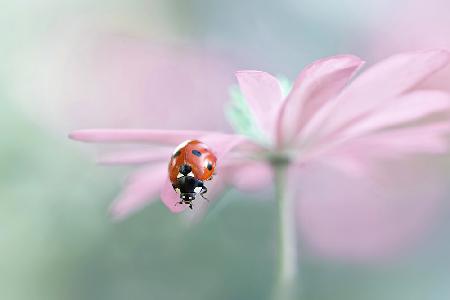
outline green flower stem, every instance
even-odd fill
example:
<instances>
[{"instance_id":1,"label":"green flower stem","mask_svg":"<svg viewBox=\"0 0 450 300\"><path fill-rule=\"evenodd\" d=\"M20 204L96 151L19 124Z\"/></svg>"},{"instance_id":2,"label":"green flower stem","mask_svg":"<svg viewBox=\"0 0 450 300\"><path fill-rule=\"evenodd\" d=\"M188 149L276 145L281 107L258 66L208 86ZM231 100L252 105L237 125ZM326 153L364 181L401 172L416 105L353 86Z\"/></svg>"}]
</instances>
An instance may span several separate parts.
<instances>
[{"instance_id":1,"label":"green flower stem","mask_svg":"<svg viewBox=\"0 0 450 300\"><path fill-rule=\"evenodd\" d=\"M278 247L277 268L277 274L276 283L274 291L274 300L288 300L299 299L298 262L297 238L295 224L295 209L294 196L289 189L288 176L289 161L273 161L272 165L274 169L277 206L278 226L277 231L278 235L277 240Z\"/></svg>"}]
</instances>

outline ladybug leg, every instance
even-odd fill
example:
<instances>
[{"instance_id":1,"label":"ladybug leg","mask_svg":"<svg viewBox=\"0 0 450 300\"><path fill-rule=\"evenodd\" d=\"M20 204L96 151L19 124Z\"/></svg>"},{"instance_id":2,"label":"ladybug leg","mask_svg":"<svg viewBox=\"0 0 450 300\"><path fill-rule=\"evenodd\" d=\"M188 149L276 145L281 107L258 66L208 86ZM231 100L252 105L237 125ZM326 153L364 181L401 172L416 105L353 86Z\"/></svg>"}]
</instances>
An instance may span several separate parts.
<instances>
[{"instance_id":1,"label":"ladybug leg","mask_svg":"<svg viewBox=\"0 0 450 300\"><path fill-rule=\"evenodd\" d=\"M176 191L178 195L180 190L178 182L177 183L173 183L172 186L175 191L175 193ZM185 204L184 203L183 199L180 199L180 201L175 203L174 206L177 206L181 204Z\"/></svg>"},{"instance_id":2,"label":"ladybug leg","mask_svg":"<svg viewBox=\"0 0 450 300\"><path fill-rule=\"evenodd\" d=\"M200 194L201 197L209 202L209 199L208 199L203 195L206 194L208 190L207 189L205 186L202 186L202 188L199 194Z\"/></svg>"},{"instance_id":3,"label":"ladybug leg","mask_svg":"<svg viewBox=\"0 0 450 300\"><path fill-rule=\"evenodd\" d=\"M190 203L189 206L189 207L192 211L193 208L192 203Z\"/></svg>"}]
</instances>

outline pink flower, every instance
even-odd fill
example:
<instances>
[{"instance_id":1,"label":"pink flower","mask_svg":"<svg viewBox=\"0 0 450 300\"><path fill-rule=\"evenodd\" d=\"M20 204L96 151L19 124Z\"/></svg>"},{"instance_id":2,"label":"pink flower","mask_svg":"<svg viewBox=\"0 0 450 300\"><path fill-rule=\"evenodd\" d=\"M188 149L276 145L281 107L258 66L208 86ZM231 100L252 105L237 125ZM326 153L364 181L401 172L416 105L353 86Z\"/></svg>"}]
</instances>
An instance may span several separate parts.
<instances>
[{"instance_id":1,"label":"pink flower","mask_svg":"<svg viewBox=\"0 0 450 300\"><path fill-rule=\"evenodd\" d=\"M380 57L386 55L386 53L410 51L424 48L422 47L450 48L450 21L448 17L448 12L450 9L450 2L445 0L432 0L428 1L420 0L413 0L408 2L407 6L403 5L399 2L394 4L398 6L393 8L387 16L378 24L372 24L374 29L367 36L370 50L369 54L373 57ZM444 89L450 93L450 67L446 67L440 72L422 84L423 87L433 89Z\"/></svg>"},{"instance_id":2,"label":"pink flower","mask_svg":"<svg viewBox=\"0 0 450 300\"><path fill-rule=\"evenodd\" d=\"M124 163L141 164L141 168L132 175L123 192L113 204L112 212L115 217L123 217L160 197L165 205L173 212L181 212L186 207L174 205L178 198L167 178L167 163L174 146L187 139L200 139L218 153L218 173L210 190L217 195L227 184L252 190L267 186L272 180L271 168L281 162L289 165L289 180L292 187L299 187L298 220L306 238L326 253L328 249L342 255L371 255L372 249L381 243L393 244L388 241L365 241L365 246L355 245L344 249L326 234L333 233L340 237L342 233L352 234L346 226L355 226L350 220L340 228L330 228L330 224L340 225L333 218L351 214L353 204L367 203L367 210L361 208L356 217L364 219L372 209L383 212L394 196L402 194L382 195L380 202L372 201L376 187L364 180L376 173L383 162L421 153L433 154L446 152L448 148L444 136L450 129L448 114L450 107L450 96L443 91L418 89L421 83L449 63L449 53L444 49L398 54L373 66L352 81L352 76L363 66L363 61L351 55L336 56L316 61L302 71L286 96L284 84L268 73L257 71L239 71L237 77L244 101L236 91L228 113L237 134L190 131L97 129L75 131L69 136L76 140L101 143L107 142L141 144L141 149L111 154L102 158L100 162L116 164ZM412 221L404 230L418 232L419 226ZM346 177L359 180L359 186L349 186ZM379 220L373 215L373 221L369 220L367 226L377 226ZM395 230L388 238L393 241L398 237ZM414 218L421 220L426 216L416 212ZM427 188L438 194L431 181ZM424 205L425 215L431 215L430 209ZM334 209L337 216L333 216L333 212L322 209ZM403 184L415 182L407 179ZM429 194L417 194L420 198Z\"/></svg>"},{"instance_id":3,"label":"pink flower","mask_svg":"<svg viewBox=\"0 0 450 300\"><path fill-rule=\"evenodd\" d=\"M232 82L233 63L211 50L190 46L173 44L167 45L129 35L96 31L92 24L78 32L67 32L65 27L61 33L49 40L49 44L41 43L37 49L30 49L31 53L15 70L16 83L28 82L25 86L21 84L12 87L15 97L31 118L52 129L67 131L81 126L87 128L92 126L107 127L116 126L123 128L163 126L168 129L180 126L198 129L214 128L220 130L229 127L222 113L221 103L227 100L227 94L217 95L219 91L227 89ZM211 103L210 114L205 117L197 107L206 101ZM191 105L183 110L173 109L181 99L189 99ZM198 120L194 123L182 121L186 112ZM169 116L163 113L169 110L173 110ZM178 87L172 88L175 81Z\"/></svg>"}]
</instances>

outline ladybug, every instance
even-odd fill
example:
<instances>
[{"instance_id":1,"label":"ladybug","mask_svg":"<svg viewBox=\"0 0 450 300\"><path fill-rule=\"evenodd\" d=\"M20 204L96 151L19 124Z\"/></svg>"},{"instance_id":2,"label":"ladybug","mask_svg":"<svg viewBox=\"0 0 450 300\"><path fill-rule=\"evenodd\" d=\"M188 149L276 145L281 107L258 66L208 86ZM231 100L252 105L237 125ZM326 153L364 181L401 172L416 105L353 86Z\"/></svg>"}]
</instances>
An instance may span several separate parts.
<instances>
[{"instance_id":1,"label":"ladybug","mask_svg":"<svg viewBox=\"0 0 450 300\"><path fill-rule=\"evenodd\" d=\"M182 143L176 148L171 157L168 168L169 178L175 191L180 195L180 202L177 204L187 204L192 210L192 201L199 195L207 200L204 195L207 191L207 189L204 182L212 179L212 177L215 173L216 163L217 159L214 153L209 149L207 145L198 140L189 140Z\"/></svg>"}]
</instances>

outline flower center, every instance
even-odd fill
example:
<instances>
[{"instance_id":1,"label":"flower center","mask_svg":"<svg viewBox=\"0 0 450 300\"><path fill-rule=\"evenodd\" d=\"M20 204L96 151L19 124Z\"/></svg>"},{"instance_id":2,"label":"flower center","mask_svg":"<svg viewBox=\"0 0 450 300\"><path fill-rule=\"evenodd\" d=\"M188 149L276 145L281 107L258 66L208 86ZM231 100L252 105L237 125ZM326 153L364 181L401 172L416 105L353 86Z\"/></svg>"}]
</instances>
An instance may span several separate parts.
<instances>
[{"instance_id":1,"label":"flower center","mask_svg":"<svg viewBox=\"0 0 450 300\"><path fill-rule=\"evenodd\" d=\"M275 151L277 152L271 151L269 152L267 152L267 156L266 157L267 161L271 163L271 165L276 166L285 166L290 164L292 160L292 156L285 152Z\"/></svg>"}]
</instances>

